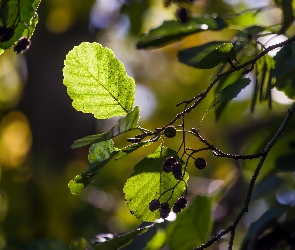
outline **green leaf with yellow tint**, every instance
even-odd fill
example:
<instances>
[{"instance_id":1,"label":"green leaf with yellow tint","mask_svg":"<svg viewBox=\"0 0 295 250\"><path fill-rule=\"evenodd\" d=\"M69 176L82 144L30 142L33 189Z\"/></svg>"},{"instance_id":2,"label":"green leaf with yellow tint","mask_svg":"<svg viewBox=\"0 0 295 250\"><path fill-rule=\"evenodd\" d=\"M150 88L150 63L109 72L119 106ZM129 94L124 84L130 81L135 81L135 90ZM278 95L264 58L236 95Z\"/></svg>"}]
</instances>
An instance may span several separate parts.
<instances>
[{"instance_id":1,"label":"green leaf with yellow tint","mask_svg":"<svg viewBox=\"0 0 295 250\"><path fill-rule=\"evenodd\" d=\"M184 163L177 155L175 151L166 147L162 147L160 146L153 152L145 157L145 158L135 165L134 171L125 184L123 191L125 195L126 203L129 209L139 220L152 222L160 218L159 210L152 212L149 209L149 203L154 199L160 199L161 204L162 203L167 201L171 208L177 199L181 196L186 187L185 181L189 180L187 172L183 177L184 181L176 180L172 173L167 173L162 170L164 161L170 156L174 156L182 165L182 170L184 170Z\"/></svg>"},{"instance_id":2,"label":"green leaf with yellow tint","mask_svg":"<svg viewBox=\"0 0 295 250\"><path fill-rule=\"evenodd\" d=\"M133 109L134 102L135 84L133 79L127 75L123 64L118 60L110 49L102 47L99 43L90 43L84 42L74 48L67 54L63 71L64 79L63 83L67 88L68 94L73 101L72 105L77 110L86 113L92 113L96 118L105 119L117 116L124 116Z\"/></svg>"}]
</instances>

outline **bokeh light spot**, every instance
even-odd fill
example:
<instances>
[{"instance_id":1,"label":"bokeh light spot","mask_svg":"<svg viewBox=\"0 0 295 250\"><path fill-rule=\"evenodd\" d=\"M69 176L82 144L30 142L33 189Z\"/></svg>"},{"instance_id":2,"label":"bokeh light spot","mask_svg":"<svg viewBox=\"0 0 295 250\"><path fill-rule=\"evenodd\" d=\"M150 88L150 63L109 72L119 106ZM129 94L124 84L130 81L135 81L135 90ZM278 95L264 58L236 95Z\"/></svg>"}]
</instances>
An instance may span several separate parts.
<instances>
[{"instance_id":1,"label":"bokeh light spot","mask_svg":"<svg viewBox=\"0 0 295 250\"><path fill-rule=\"evenodd\" d=\"M16 168L20 166L24 161L31 147L32 141L32 136L30 128L28 122L27 118L22 113L18 112L11 112L3 118L0 127L0 164L8 168Z\"/></svg>"}]
</instances>

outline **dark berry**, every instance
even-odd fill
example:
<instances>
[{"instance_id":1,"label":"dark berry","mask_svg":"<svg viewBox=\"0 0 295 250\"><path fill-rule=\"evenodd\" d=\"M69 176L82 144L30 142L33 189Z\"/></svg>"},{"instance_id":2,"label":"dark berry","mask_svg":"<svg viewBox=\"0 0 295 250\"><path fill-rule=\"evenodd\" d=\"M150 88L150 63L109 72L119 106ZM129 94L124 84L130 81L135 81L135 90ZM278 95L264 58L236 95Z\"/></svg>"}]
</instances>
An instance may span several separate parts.
<instances>
[{"instance_id":1,"label":"dark berry","mask_svg":"<svg viewBox=\"0 0 295 250\"><path fill-rule=\"evenodd\" d=\"M31 42L28 38L24 37L23 37L19 39L17 43L14 47L14 52L17 54L21 54L27 51L29 48L31 44Z\"/></svg>"},{"instance_id":2,"label":"dark berry","mask_svg":"<svg viewBox=\"0 0 295 250\"><path fill-rule=\"evenodd\" d=\"M176 128L174 126L170 125L171 126L167 126L164 131L164 135L168 138L172 138L175 137L176 133Z\"/></svg>"},{"instance_id":3,"label":"dark berry","mask_svg":"<svg viewBox=\"0 0 295 250\"><path fill-rule=\"evenodd\" d=\"M187 206L187 199L185 197L181 197L174 203L176 204L174 204L172 209L174 213L178 213L179 212Z\"/></svg>"},{"instance_id":4,"label":"dark berry","mask_svg":"<svg viewBox=\"0 0 295 250\"><path fill-rule=\"evenodd\" d=\"M172 171L172 164L176 162L177 161L175 157L173 156L171 156L167 158L166 159L163 164L163 171L168 173Z\"/></svg>"},{"instance_id":5,"label":"dark berry","mask_svg":"<svg viewBox=\"0 0 295 250\"><path fill-rule=\"evenodd\" d=\"M178 20L182 22L186 22L188 20L188 16L187 9L182 7L180 7L176 10L176 14L175 14Z\"/></svg>"},{"instance_id":6,"label":"dark berry","mask_svg":"<svg viewBox=\"0 0 295 250\"><path fill-rule=\"evenodd\" d=\"M177 161L173 163L172 166L172 171L178 171L182 169L182 166L180 162Z\"/></svg>"},{"instance_id":7,"label":"dark berry","mask_svg":"<svg viewBox=\"0 0 295 250\"><path fill-rule=\"evenodd\" d=\"M196 168L200 169L204 169L206 167L207 163L205 159L203 158L198 158L195 160L195 164Z\"/></svg>"},{"instance_id":8,"label":"dark berry","mask_svg":"<svg viewBox=\"0 0 295 250\"><path fill-rule=\"evenodd\" d=\"M175 179L180 180L182 180L182 170L180 169L176 169L178 170L173 170L173 174L175 178Z\"/></svg>"},{"instance_id":9,"label":"dark berry","mask_svg":"<svg viewBox=\"0 0 295 250\"><path fill-rule=\"evenodd\" d=\"M166 203L161 203L160 206L160 217L163 219L167 218L170 212L170 208L169 204L165 202Z\"/></svg>"},{"instance_id":10,"label":"dark berry","mask_svg":"<svg viewBox=\"0 0 295 250\"><path fill-rule=\"evenodd\" d=\"M160 208L160 201L155 199L153 200L149 203L149 208L151 212L152 210L152 212Z\"/></svg>"}]
</instances>

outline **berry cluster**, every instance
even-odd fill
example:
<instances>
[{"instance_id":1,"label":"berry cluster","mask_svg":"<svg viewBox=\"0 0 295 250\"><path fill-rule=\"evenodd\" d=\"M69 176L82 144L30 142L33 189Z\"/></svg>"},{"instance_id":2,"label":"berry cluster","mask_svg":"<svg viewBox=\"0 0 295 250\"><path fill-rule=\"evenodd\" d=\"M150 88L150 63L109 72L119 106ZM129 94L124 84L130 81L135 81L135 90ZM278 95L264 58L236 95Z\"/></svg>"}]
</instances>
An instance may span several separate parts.
<instances>
[{"instance_id":1,"label":"berry cluster","mask_svg":"<svg viewBox=\"0 0 295 250\"><path fill-rule=\"evenodd\" d=\"M173 206L172 210L174 213L178 213L187 206L187 199L184 197L180 197L175 203Z\"/></svg>"},{"instance_id":2,"label":"berry cluster","mask_svg":"<svg viewBox=\"0 0 295 250\"><path fill-rule=\"evenodd\" d=\"M160 201L155 199L153 200L149 203L149 207L150 211L154 212L155 211L159 209L160 213L160 217L164 219L168 217L169 214L171 209L170 208L169 204L165 202L164 203L160 203Z\"/></svg>"},{"instance_id":3,"label":"berry cluster","mask_svg":"<svg viewBox=\"0 0 295 250\"><path fill-rule=\"evenodd\" d=\"M169 204L166 202L162 203L161 204L159 200L155 199L149 203L149 210L153 212L159 209L160 215L161 218L163 219L167 218L171 210ZM184 209L187 205L187 199L184 197L180 197L174 204L172 210L174 213L178 213Z\"/></svg>"},{"instance_id":4,"label":"berry cluster","mask_svg":"<svg viewBox=\"0 0 295 250\"><path fill-rule=\"evenodd\" d=\"M181 163L177 161L177 159L173 156L169 156L164 162L163 167L163 171L167 173L172 172L176 180L182 180L182 167Z\"/></svg>"}]
</instances>

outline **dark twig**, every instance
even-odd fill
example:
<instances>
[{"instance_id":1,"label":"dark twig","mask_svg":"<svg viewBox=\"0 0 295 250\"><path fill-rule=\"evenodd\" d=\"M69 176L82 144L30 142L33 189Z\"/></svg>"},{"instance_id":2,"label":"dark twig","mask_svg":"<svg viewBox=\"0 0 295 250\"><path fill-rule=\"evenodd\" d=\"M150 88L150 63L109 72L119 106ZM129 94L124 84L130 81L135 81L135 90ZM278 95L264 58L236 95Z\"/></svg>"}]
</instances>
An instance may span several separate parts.
<instances>
[{"instance_id":1,"label":"dark twig","mask_svg":"<svg viewBox=\"0 0 295 250\"><path fill-rule=\"evenodd\" d=\"M204 244L197 248L194 249L197 250L201 250L206 248L210 246L215 242L219 240L221 237L230 232L231 233L229 242L229 246L228 249L231 250L233 246L236 228L244 214L248 211L248 207L250 202L253 189L257 178L265 160L269 152L278 139L280 138L285 130L287 125L289 122L295 111L295 103L293 103L292 107L289 109L281 125L275 134L266 146L261 152L260 154L261 154L260 160L252 176L249 184L246 198L244 202L244 206L243 207L232 224L226 229L221 232L209 240Z\"/></svg>"}]
</instances>

